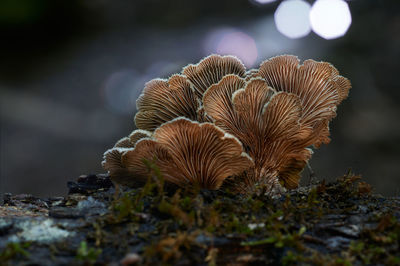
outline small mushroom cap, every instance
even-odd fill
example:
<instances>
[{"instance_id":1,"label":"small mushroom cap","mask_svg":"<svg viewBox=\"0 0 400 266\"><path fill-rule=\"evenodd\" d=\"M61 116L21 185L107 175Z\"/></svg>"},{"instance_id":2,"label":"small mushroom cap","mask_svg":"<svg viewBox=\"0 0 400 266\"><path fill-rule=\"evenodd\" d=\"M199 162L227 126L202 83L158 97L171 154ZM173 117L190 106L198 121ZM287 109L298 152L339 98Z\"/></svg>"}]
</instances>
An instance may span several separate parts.
<instances>
[{"instance_id":1,"label":"small mushroom cap","mask_svg":"<svg viewBox=\"0 0 400 266\"><path fill-rule=\"evenodd\" d=\"M338 92L339 99L337 104L339 104L345 99L348 97L349 91L351 87L351 81L346 78L337 74L338 75L336 75L332 77L332 80L335 84L336 88Z\"/></svg>"},{"instance_id":2,"label":"small mushroom cap","mask_svg":"<svg viewBox=\"0 0 400 266\"><path fill-rule=\"evenodd\" d=\"M151 137L151 132L144 130L142 130L138 129L140 130L135 130L128 136L130 137L125 137L121 139L116 143L114 147L127 148L134 148L137 141L143 138L147 138Z\"/></svg>"},{"instance_id":3,"label":"small mushroom cap","mask_svg":"<svg viewBox=\"0 0 400 266\"><path fill-rule=\"evenodd\" d=\"M104 161L102 162L103 168L109 172L112 180L117 183L131 187L136 187L145 183L150 173L150 169L147 168L143 160L147 160L150 162L157 160L161 164L170 160L168 151L153 140L149 138L143 138L136 143L135 148L114 148L107 151L104 155ZM168 168L171 165L161 165Z\"/></svg>"},{"instance_id":4,"label":"small mushroom cap","mask_svg":"<svg viewBox=\"0 0 400 266\"><path fill-rule=\"evenodd\" d=\"M138 130L134 130L129 136L130 141L134 146L140 139L145 138L150 138L152 135L153 134L149 131L137 129Z\"/></svg>"},{"instance_id":5,"label":"small mushroom cap","mask_svg":"<svg viewBox=\"0 0 400 266\"><path fill-rule=\"evenodd\" d=\"M225 76L230 74L234 74L244 78L246 69L242 62L238 58L231 56L210 55L202 60L196 65L191 64L187 66L182 70L182 74L186 76L191 81L198 96L201 99L205 91L212 85L217 83Z\"/></svg>"},{"instance_id":6,"label":"small mushroom cap","mask_svg":"<svg viewBox=\"0 0 400 266\"><path fill-rule=\"evenodd\" d=\"M145 180L149 174L149 170L143 162L143 159L154 161L159 168L166 181L182 187L197 187L211 189L218 189L224 180L230 176L237 175L251 167L253 163L251 159L243 150L241 143L234 137L224 132L213 124L207 123L200 123L189 120L185 118L177 118L160 126L154 133L153 138L145 138L138 141L134 149L130 149L125 152L119 157L114 152L106 157L106 161L111 159L113 160L105 164L113 179L126 185L130 185L138 183L135 179L141 180ZM113 177L112 172L117 172L111 167L123 168L131 174L128 176L124 174L123 180L119 177Z\"/></svg>"},{"instance_id":7,"label":"small mushroom cap","mask_svg":"<svg viewBox=\"0 0 400 266\"><path fill-rule=\"evenodd\" d=\"M181 75L173 75L167 80L155 79L147 83L142 93L136 101L138 111L135 117L135 123L138 128L149 131L153 131L162 124L175 118L183 116L197 121L198 117L197 111L200 106L200 100L195 94L191 84L187 78Z\"/></svg>"},{"instance_id":8,"label":"small mushroom cap","mask_svg":"<svg viewBox=\"0 0 400 266\"><path fill-rule=\"evenodd\" d=\"M121 160L123 154L133 148L122 148L116 147L118 148L113 148L109 150L104 153L104 159L102 163L103 168L108 171L112 180L120 184L130 186L134 186L143 184L143 180L135 179L130 178L132 173L123 165Z\"/></svg>"},{"instance_id":9,"label":"small mushroom cap","mask_svg":"<svg viewBox=\"0 0 400 266\"><path fill-rule=\"evenodd\" d=\"M142 180L146 180L150 173L150 169L145 165L144 160L151 162L157 162L157 166L161 169L167 169L170 171L164 171L166 175L173 169L171 163L170 163L172 159L168 150L153 139L149 138L145 138L138 141L134 149L128 151L122 155L121 159L121 163L123 167L127 168L131 175L129 179L137 178ZM168 180L170 176L165 176L165 179Z\"/></svg>"},{"instance_id":10,"label":"small mushroom cap","mask_svg":"<svg viewBox=\"0 0 400 266\"><path fill-rule=\"evenodd\" d=\"M116 148L132 148L135 146L131 144L129 137L124 137L119 140L118 140L114 146Z\"/></svg>"}]
</instances>

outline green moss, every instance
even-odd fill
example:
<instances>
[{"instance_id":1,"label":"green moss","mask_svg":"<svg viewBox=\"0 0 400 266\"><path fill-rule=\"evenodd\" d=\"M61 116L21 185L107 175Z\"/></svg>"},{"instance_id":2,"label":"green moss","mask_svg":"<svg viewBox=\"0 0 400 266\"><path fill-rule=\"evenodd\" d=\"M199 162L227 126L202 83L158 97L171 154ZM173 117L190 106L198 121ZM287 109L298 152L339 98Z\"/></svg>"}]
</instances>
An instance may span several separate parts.
<instances>
[{"instance_id":1,"label":"green moss","mask_svg":"<svg viewBox=\"0 0 400 266\"><path fill-rule=\"evenodd\" d=\"M28 257L31 255L25 250L28 249L31 244L32 243L27 242L21 243L15 242L11 242L9 243L8 243L4 250L0 252L0 262L5 263L12 259L19 257Z\"/></svg>"},{"instance_id":2,"label":"green moss","mask_svg":"<svg viewBox=\"0 0 400 266\"><path fill-rule=\"evenodd\" d=\"M185 253L198 252L198 249L204 249L205 246L198 244L195 239L199 233L198 231L190 232L182 232L178 231L177 233L171 234L165 237L145 248L144 252L144 256L146 263L150 265L158 261L162 261L164 264L173 262L180 259Z\"/></svg>"},{"instance_id":3,"label":"green moss","mask_svg":"<svg viewBox=\"0 0 400 266\"><path fill-rule=\"evenodd\" d=\"M395 217L390 214L386 214L378 218L379 222L376 228L364 230L362 233L362 240L352 242L349 249L349 254L361 260L365 264L371 264L378 261L386 265L394 265L398 256L394 255L388 255L388 251L392 251L393 253L400 248L399 244L400 236L400 224Z\"/></svg>"},{"instance_id":4,"label":"green moss","mask_svg":"<svg viewBox=\"0 0 400 266\"><path fill-rule=\"evenodd\" d=\"M96 249L92 247L89 248L87 243L86 241L82 241L79 246L76 253L76 259L83 262L90 264L91 264L95 263L102 252L102 250L100 249Z\"/></svg>"},{"instance_id":5,"label":"green moss","mask_svg":"<svg viewBox=\"0 0 400 266\"><path fill-rule=\"evenodd\" d=\"M224 264L224 259L230 257L237 258L242 251L250 253L249 259L265 263L271 255L274 262L286 265L302 264L328 265L374 264L382 262L394 266L399 260L399 251L400 228L398 220L390 213L372 216L370 223L377 223L376 228L362 231L359 239L339 252L333 252L309 245L310 234L315 234L315 227L327 215L345 215L350 212L356 212L359 205L379 201L366 192L368 186L362 184L360 189L360 177L350 173L329 184L322 182L313 186L288 192L278 199L272 199L264 195L252 195L245 197L223 190L215 193L210 197L208 193L178 190L172 194L165 191L162 176L154 165L150 164L151 174L145 186L124 193L111 204L110 213L98 219L91 236L98 247L105 248L110 245L119 247L122 252L127 252L130 238L134 238L145 244L140 252L146 264L156 264L197 263ZM222 240L230 244L214 247L213 242ZM126 239L126 243L121 241L121 238Z\"/></svg>"},{"instance_id":6,"label":"green moss","mask_svg":"<svg viewBox=\"0 0 400 266\"><path fill-rule=\"evenodd\" d=\"M179 203L181 203L181 199L179 193L177 193L171 198L171 202L167 199L163 199L158 205L158 210L162 213L169 215L171 217L181 225L185 225L187 229L193 226L195 222L195 215L194 210L188 211L190 212L186 212L179 206L183 205Z\"/></svg>"}]
</instances>

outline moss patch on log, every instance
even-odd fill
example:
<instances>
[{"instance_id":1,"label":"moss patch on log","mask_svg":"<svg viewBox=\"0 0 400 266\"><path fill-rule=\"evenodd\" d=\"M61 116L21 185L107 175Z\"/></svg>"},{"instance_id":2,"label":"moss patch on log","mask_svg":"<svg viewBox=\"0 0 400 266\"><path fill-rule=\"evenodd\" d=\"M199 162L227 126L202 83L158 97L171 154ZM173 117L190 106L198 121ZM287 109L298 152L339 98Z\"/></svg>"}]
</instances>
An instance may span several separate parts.
<instances>
[{"instance_id":1,"label":"moss patch on log","mask_svg":"<svg viewBox=\"0 0 400 266\"><path fill-rule=\"evenodd\" d=\"M375 264L396 265L400 264L400 197L387 198L371 193L371 187L360 180L360 176L349 173L332 183L327 184L323 181L309 186L290 191L278 198L273 198L263 195L242 196L226 190L214 191L186 191L165 189L161 174L155 169L144 187L130 190L98 189L83 194L75 193L64 198L48 199L37 199L33 197L9 196L4 206L0 206L0 256L3 265L13 265L21 262L38 263L42 265L71 264L104 265L115 262L124 264L208 265L224 265L231 262L237 265L261 264L306 265L354 265ZM51 220L52 226L71 233L70 237L45 242L30 240L28 245L21 236L23 231L22 224L35 223L41 219ZM10 207L14 212L7 212Z\"/></svg>"}]
</instances>

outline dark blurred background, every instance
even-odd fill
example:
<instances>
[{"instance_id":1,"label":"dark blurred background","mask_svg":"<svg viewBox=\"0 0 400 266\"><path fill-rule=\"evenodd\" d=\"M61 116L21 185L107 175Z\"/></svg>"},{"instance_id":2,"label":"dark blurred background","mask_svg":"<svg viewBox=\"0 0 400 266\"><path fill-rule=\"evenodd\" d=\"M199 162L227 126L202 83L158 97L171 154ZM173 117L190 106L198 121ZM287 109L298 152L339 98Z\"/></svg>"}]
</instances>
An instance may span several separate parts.
<instances>
[{"instance_id":1,"label":"dark blurred background","mask_svg":"<svg viewBox=\"0 0 400 266\"><path fill-rule=\"evenodd\" d=\"M318 178L332 180L346 172L350 168L374 186L375 192L390 196L399 194L400 176L400 104L400 2L396 0L361 0L347 1L350 13L337 14L334 8L328 8L340 24L325 36L321 15L316 14L309 24L308 15L309 8L315 1L294 1L294 7L287 8L285 1L250 0L204 0L200 1L176 0L172 1L150 0L75 0L65 1L43 0L1 0L0 5L0 92L1 160L0 191L15 193L31 193L38 196L62 195L67 192L66 183L82 174L104 172L100 164L103 152L134 129L135 101L146 81L158 77L167 77L189 63L195 63L210 53L235 54L249 67L258 67L259 63L271 56L282 54L296 54L303 60L309 58L331 62L346 77L353 81L350 96L338 109L338 116L331 124L332 142L315 151L311 164ZM345 25L351 12L351 27ZM329 34L344 35L337 38ZM344 32L334 33L342 28Z\"/></svg>"}]
</instances>

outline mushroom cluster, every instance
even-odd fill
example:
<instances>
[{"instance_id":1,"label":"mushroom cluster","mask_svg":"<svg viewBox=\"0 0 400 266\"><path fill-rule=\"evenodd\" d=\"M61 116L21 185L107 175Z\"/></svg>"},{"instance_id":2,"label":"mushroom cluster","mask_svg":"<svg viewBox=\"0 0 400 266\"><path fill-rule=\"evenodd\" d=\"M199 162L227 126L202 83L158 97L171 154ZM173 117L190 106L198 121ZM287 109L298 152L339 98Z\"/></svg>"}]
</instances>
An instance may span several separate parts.
<instances>
[{"instance_id":1,"label":"mushroom cluster","mask_svg":"<svg viewBox=\"0 0 400 266\"><path fill-rule=\"evenodd\" d=\"M155 161L166 182L185 188L195 188L218 189L225 184L240 193L250 193L261 190L269 194L275 194L298 186L301 173L313 153L310 147L318 148L323 143L329 143L329 123L336 115L336 108L347 96L351 85L349 80L339 75L338 71L330 63L305 60L301 66L297 57L288 55L274 57L263 62L258 69L247 70L240 60L232 56L210 55L195 65L191 64L183 68L182 73L173 75L168 79L155 79L147 83L137 102L137 110L135 121L137 129L128 136L118 141L113 148L105 152L103 165L115 182L129 186L134 186L147 180L150 172L143 160Z\"/></svg>"}]
</instances>

